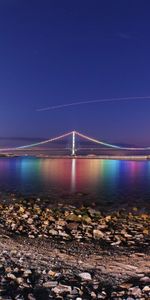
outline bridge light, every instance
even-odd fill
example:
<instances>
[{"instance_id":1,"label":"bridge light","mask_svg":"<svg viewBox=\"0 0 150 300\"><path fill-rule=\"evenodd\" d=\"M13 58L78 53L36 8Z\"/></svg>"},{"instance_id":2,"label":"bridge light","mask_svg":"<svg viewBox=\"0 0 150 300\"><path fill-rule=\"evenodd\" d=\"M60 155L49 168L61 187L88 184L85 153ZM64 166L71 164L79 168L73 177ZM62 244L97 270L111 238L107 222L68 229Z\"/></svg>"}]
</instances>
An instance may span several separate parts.
<instances>
[{"instance_id":1,"label":"bridge light","mask_svg":"<svg viewBox=\"0 0 150 300\"><path fill-rule=\"evenodd\" d=\"M76 149L75 148L75 136L76 132L74 130L72 133L72 156L75 156Z\"/></svg>"}]
</instances>

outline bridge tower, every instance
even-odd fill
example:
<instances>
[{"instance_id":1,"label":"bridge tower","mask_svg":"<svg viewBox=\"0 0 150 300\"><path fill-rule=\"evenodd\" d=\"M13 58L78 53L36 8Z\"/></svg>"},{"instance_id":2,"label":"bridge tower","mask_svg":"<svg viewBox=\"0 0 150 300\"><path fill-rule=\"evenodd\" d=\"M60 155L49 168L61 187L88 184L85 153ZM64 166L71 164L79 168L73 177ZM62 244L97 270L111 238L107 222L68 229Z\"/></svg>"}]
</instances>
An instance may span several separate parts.
<instances>
[{"instance_id":1,"label":"bridge tower","mask_svg":"<svg viewBox=\"0 0 150 300\"><path fill-rule=\"evenodd\" d=\"M75 143L76 142L75 138L76 132L74 131L72 131L72 151L71 155L74 156L75 156L76 152Z\"/></svg>"}]
</instances>

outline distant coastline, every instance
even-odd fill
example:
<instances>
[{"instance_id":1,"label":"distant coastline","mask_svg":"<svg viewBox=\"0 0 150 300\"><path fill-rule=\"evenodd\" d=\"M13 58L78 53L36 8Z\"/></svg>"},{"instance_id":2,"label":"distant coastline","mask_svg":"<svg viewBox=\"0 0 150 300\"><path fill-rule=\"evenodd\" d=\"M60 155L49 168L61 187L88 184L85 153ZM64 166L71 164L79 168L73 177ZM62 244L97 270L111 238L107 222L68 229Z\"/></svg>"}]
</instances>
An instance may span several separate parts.
<instances>
[{"instance_id":1,"label":"distant coastline","mask_svg":"<svg viewBox=\"0 0 150 300\"><path fill-rule=\"evenodd\" d=\"M66 155L50 155L38 154L40 155L34 154L29 155L27 154L20 154L22 155L16 154L0 154L0 158L4 158L21 157L29 157L53 159L93 159L110 160L132 160L136 161L145 160L150 160L150 155L137 155L127 156L122 155L118 156L110 155L80 155L76 156Z\"/></svg>"}]
</instances>

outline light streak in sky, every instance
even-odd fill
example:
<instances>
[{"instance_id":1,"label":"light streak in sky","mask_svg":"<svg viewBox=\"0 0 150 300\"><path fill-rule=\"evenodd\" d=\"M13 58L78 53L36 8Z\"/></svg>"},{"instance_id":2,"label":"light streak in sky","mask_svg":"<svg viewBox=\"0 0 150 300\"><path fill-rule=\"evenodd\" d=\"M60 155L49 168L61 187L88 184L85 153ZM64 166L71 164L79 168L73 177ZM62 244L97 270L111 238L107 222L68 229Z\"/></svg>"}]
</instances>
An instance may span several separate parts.
<instances>
[{"instance_id":1,"label":"light streak in sky","mask_svg":"<svg viewBox=\"0 0 150 300\"><path fill-rule=\"evenodd\" d=\"M144 97L140 96L137 96L133 97L129 97L115 98L111 98L99 99L83 101L68 103L57 105L47 107L36 109L37 112L47 111L52 110L59 109L67 107L82 105L87 104L99 103L114 102L120 101L137 100L150 100L150 96L142 96Z\"/></svg>"}]
</instances>

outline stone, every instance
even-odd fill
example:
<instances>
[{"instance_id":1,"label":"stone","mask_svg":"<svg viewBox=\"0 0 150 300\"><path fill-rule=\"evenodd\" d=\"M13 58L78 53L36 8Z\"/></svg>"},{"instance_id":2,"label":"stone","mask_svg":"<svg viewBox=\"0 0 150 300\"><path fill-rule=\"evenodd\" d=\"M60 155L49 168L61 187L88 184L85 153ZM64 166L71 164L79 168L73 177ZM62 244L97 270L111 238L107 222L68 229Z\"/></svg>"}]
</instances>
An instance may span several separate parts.
<instances>
[{"instance_id":1,"label":"stone","mask_svg":"<svg viewBox=\"0 0 150 300\"><path fill-rule=\"evenodd\" d=\"M132 295L136 297L141 297L142 293L141 289L138 287L133 287L129 289L130 296L131 295Z\"/></svg>"},{"instance_id":2,"label":"stone","mask_svg":"<svg viewBox=\"0 0 150 300\"><path fill-rule=\"evenodd\" d=\"M21 285L24 281L22 277L17 277L16 280L17 284Z\"/></svg>"},{"instance_id":3,"label":"stone","mask_svg":"<svg viewBox=\"0 0 150 300\"><path fill-rule=\"evenodd\" d=\"M50 231L49 229L49 234L54 236L58 235L58 232L56 230L52 229Z\"/></svg>"},{"instance_id":4,"label":"stone","mask_svg":"<svg viewBox=\"0 0 150 300\"><path fill-rule=\"evenodd\" d=\"M53 289L52 287L52 291L56 294L61 294L59 295L66 293L71 293L72 289L71 286L63 285L60 284L55 287Z\"/></svg>"},{"instance_id":5,"label":"stone","mask_svg":"<svg viewBox=\"0 0 150 300\"><path fill-rule=\"evenodd\" d=\"M25 278L26 277L27 277L32 274L32 271L30 269L26 269L23 274Z\"/></svg>"},{"instance_id":6,"label":"stone","mask_svg":"<svg viewBox=\"0 0 150 300\"><path fill-rule=\"evenodd\" d=\"M48 275L52 277L55 277L56 274L57 273L51 270L49 272L48 270ZM45 273L46 275L46 271L44 269L43 273L44 271L43 275Z\"/></svg>"},{"instance_id":7,"label":"stone","mask_svg":"<svg viewBox=\"0 0 150 300\"><path fill-rule=\"evenodd\" d=\"M93 231L93 235L94 239L102 239L104 237L104 233L101 231L97 229L98 230L94 229Z\"/></svg>"},{"instance_id":8,"label":"stone","mask_svg":"<svg viewBox=\"0 0 150 300\"><path fill-rule=\"evenodd\" d=\"M73 295L77 296L79 293L80 289L76 287L74 287L71 293L71 295Z\"/></svg>"},{"instance_id":9,"label":"stone","mask_svg":"<svg viewBox=\"0 0 150 300\"><path fill-rule=\"evenodd\" d=\"M22 217L23 219L27 219L28 218L28 214L23 214Z\"/></svg>"},{"instance_id":10,"label":"stone","mask_svg":"<svg viewBox=\"0 0 150 300\"><path fill-rule=\"evenodd\" d=\"M150 277L146 276L143 277L139 280L143 283L150 283Z\"/></svg>"},{"instance_id":11,"label":"stone","mask_svg":"<svg viewBox=\"0 0 150 300\"><path fill-rule=\"evenodd\" d=\"M14 274L10 273L8 273L7 276L7 278L12 280L16 280L16 276Z\"/></svg>"},{"instance_id":12,"label":"stone","mask_svg":"<svg viewBox=\"0 0 150 300\"><path fill-rule=\"evenodd\" d=\"M91 274L87 272L81 272L83 273L79 273L79 277L84 281L91 281L92 279Z\"/></svg>"},{"instance_id":13,"label":"stone","mask_svg":"<svg viewBox=\"0 0 150 300\"><path fill-rule=\"evenodd\" d=\"M141 290L144 292L150 292L150 286L146 286Z\"/></svg>"},{"instance_id":14,"label":"stone","mask_svg":"<svg viewBox=\"0 0 150 300\"><path fill-rule=\"evenodd\" d=\"M130 283L123 283L119 286L123 289L128 289L132 287L134 285Z\"/></svg>"},{"instance_id":15,"label":"stone","mask_svg":"<svg viewBox=\"0 0 150 300\"><path fill-rule=\"evenodd\" d=\"M32 233L32 235L30 234L27 236L32 239L36 238L35 237Z\"/></svg>"},{"instance_id":16,"label":"stone","mask_svg":"<svg viewBox=\"0 0 150 300\"><path fill-rule=\"evenodd\" d=\"M37 299L33 296L34 295L30 293L29 295L28 293L28 300L35 300Z\"/></svg>"},{"instance_id":17,"label":"stone","mask_svg":"<svg viewBox=\"0 0 150 300\"><path fill-rule=\"evenodd\" d=\"M90 217L86 215L82 217L83 222L87 224L91 224L91 220L92 221Z\"/></svg>"},{"instance_id":18,"label":"stone","mask_svg":"<svg viewBox=\"0 0 150 300\"><path fill-rule=\"evenodd\" d=\"M58 282L56 281L48 281L44 283L43 282L43 287L48 288L53 288L57 286L58 284Z\"/></svg>"},{"instance_id":19,"label":"stone","mask_svg":"<svg viewBox=\"0 0 150 300\"><path fill-rule=\"evenodd\" d=\"M92 299L96 299L97 298L96 294L92 291L91 293L91 297Z\"/></svg>"},{"instance_id":20,"label":"stone","mask_svg":"<svg viewBox=\"0 0 150 300\"><path fill-rule=\"evenodd\" d=\"M76 215L72 213L70 214L66 217L66 219L67 221L80 222L82 221L82 219L81 215Z\"/></svg>"}]
</instances>

